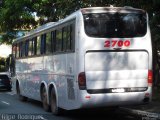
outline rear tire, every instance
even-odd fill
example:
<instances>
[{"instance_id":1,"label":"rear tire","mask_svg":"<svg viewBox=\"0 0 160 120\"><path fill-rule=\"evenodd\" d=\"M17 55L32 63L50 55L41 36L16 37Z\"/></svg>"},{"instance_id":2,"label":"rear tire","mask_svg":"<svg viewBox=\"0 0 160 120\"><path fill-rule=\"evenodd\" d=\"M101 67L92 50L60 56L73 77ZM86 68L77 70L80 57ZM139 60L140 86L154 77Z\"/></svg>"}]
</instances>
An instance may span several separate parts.
<instances>
[{"instance_id":1,"label":"rear tire","mask_svg":"<svg viewBox=\"0 0 160 120\"><path fill-rule=\"evenodd\" d=\"M19 83L17 83L17 88L16 86L17 91L17 95L18 95L20 101L27 101L28 98L24 96L21 95L20 86L19 88Z\"/></svg>"},{"instance_id":2,"label":"rear tire","mask_svg":"<svg viewBox=\"0 0 160 120\"><path fill-rule=\"evenodd\" d=\"M50 108L47 101L47 92L45 88L45 87L42 88L41 97L42 101L43 109L48 112L50 111Z\"/></svg>"},{"instance_id":3,"label":"rear tire","mask_svg":"<svg viewBox=\"0 0 160 120\"><path fill-rule=\"evenodd\" d=\"M62 109L59 108L57 104L56 94L54 88L52 88L50 95L50 100L51 110L52 114L57 115L57 116L62 114Z\"/></svg>"}]
</instances>

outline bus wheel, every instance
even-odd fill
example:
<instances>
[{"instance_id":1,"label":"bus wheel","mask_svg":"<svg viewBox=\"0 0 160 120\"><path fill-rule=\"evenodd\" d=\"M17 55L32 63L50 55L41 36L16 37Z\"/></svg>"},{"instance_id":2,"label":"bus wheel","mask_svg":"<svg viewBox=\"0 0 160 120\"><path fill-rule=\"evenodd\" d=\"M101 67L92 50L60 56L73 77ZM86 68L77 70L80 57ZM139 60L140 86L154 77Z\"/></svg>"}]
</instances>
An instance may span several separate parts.
<instances>
[{"instance_id":1,"label":"bus wheel","mask_svg":"<svg viewBox=\"0 0 160 120\"><path fill-rule=\"evenodd\" d=\"M53 87L50 94L50 98L51 112L55 115L59 115L63 112L62 111L57 105L57 101L55 91Z\"/></svg>"},{"instance_id":2,"label":"bus wheel","mask_svg":"<svg viewBox=\"0 0 160 120\"><path fill-rule=\"evenodd\" d=\"M43 107L44 110L48 112L50 108L47 101L47 92L44 86L42 89L41 96Z\"/></svg>"},{"instance_id":3,"label":"bus wheel","mask_svg":"<svg viewBox=\"0 0 160 120\"><path fill-rule=\"evenodd\" d=\"M19 83L17 83L16 87L17 91L17 95L18 95L20 101L27 101L28 98L24 96L22 96L20 90Z\"/></svg>"}]
</instances>

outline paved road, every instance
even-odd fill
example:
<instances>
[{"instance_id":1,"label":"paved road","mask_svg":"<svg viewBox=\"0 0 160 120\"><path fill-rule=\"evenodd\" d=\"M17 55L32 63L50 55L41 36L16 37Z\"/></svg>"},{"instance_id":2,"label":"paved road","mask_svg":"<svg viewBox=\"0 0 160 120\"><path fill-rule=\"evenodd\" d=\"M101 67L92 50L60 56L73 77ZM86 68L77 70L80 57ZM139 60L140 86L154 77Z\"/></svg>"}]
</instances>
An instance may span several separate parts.
<instances>
[{"instance_id":1,"label":"paved road","mask_svg":"<svg viewBox=\"0 0 160 120\"><path fill-rule=\"evenodd\" d=\"M94 109L86 110L81 110L65 112L64 113L62 116L55 116L48 112L46 112L43 110L41 102L29 99L27 102L23 102L19 101L17 96L12 92L6 92L4 93L0 93L0 120L136 120L136 118L132 116L118 112L114 113L109 112L105 109L101 109L93 110Z\"/></svg>"}]
</instances>

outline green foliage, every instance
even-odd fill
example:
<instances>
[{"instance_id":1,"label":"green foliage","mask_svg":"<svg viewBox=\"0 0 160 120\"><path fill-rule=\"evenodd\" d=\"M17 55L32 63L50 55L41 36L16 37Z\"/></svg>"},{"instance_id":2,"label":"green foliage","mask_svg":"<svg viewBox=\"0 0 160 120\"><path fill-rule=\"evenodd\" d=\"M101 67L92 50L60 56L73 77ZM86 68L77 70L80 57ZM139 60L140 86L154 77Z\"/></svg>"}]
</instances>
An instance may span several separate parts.
<instances>
[{"instance_id":1,"label":"green foliage","mask_svg":"<svg viewBox=\"0 0 160 120\"><path fill-rule=\"evenodd\" d=\"M35 26L37 24L34 19L31 13L33 12L28 8L31 6L32 6L30 1L28 0L3 0L3 2L0 9L0 29L2 34L1 42L4 43L2 42L8 43L12 43L13 38L15 38L17 28L18 30L27 29L31 29L30 25Z\"/></svg>"},{"instance_id":2,"label":"green foliage","mask_svg":"<svg viewBox=\"0 0 160 120\"><path fill-rule=\"evenodd\" d=\"M2 30L5 31L13 31L13 29L23 29L31 27L29 26L31 25L35 25L35 23L34 18L33 18L31 13L33 12L29 9L28 5L29 6L31 6L31 2L30 4L29 0L4 0L3 7L1 7L0 12L1 13L0 16L0 25Z\"/></svg>"},{"instance_id":3,"label":"green foliage","mask_svg":"<svg viewBox=\"0 0 160 120\"><path fill-rule=\"evenodd\" d=\"M11 44L12 44L12 40L16 38L16 36L14 36L18 33L16 31L8 32L10 31L6 32L4 35L3 33L1 37L0 38L0 43Z\"/></svg>"},{"instance_id":4,"label":"green foliage","mask_svg":"<svg viewBox=\"0 0 160 120\"><path fill-rule=\"evenodd\" d=\"M0 72L5 72L6 70L6 62L5 64L6 59L2 57L0 57Z\"/></svg>"}]
</instances>

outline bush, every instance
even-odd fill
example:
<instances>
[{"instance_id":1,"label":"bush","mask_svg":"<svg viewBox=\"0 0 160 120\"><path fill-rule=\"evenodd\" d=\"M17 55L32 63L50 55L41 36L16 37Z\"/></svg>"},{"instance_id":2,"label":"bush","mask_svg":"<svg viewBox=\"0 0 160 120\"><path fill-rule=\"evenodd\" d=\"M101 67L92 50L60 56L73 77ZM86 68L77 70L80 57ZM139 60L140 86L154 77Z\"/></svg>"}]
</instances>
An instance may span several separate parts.
<instances>
[{"instance_id":1,"label":"bush","mask_svg":"<svg viewBox=\"0 0 160 120\"><path fill-rule=\"evenodd\" d=\"M2 72L6 71L6 61L5 63L6 59L2 57L0 57L0 72Z\"/></svg>"}]
</instances>

